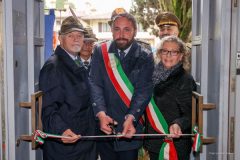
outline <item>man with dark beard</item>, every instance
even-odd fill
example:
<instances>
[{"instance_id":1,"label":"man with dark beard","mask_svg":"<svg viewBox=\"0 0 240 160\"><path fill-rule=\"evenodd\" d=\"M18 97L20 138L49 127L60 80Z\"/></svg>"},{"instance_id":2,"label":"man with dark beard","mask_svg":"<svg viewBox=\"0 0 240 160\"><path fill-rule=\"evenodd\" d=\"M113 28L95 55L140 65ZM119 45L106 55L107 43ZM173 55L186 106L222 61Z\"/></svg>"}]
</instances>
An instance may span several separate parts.
<instances>
[{"instance_id":1,"label":"man with dark beard","mask_svg":"<svg viewBox=\"0 0 240 160\"><path fill-rule=\"evenodd\" d=\"M43 92L42 119L43 128L44 132L58 135L62 135L66 137L58 140L49 138L45 142L43 146L43 160L96 160L95 142L81 140L81 135L94 135L94 130L95 132L93 113L90 101L90 94L88 84L88 73L84 67L78 56L79 53L83 44L85 30L79 20L71 16L63 20L59 34L60 45L56 49L53 55L46 62L40 72L39 84L40 88Z\"/></svg>"},{"instance_id":2,"label":"man with dark beard","mask_svg":"<svg viewBox=\"0 0 240 160\"><path fill-rule=\"evenodd\" d=\"M142 145L142 140L132 136L136 133L141 133L143 128L142 124L139 121L144 111L150 100L152 92L152 75L154 67L152 53L138 44L134 38L136 36L137 26L135 18L130 14L120 9L115 10L116 14L112 19L111 28L113 40L102 44L96 47L93 54L92 64L90 74L90 85L93 102L92 104L95 115L99 123L98 134L122 134L122 137L116 140L112 139L106 139L97 142L97 148L100 154L101 160L137 160L138 150Z\"/></svg>"},{"instance_id":3,"label":"man with dark beard","mask_svg":"<svg viewBox=\"0 0 240 160\"><path fill-rule=\"evenodd\" d=\"M116 15L120 13L127 13L127 11L123 8L116 8L112 13L111 18L108 22L109 25L112 26L112 23ZM139 39L136 39L137 43L139 44L144 48L150 50L148 51L152 51L151 45L148 43Z\"/></svg>"}]
</instances>

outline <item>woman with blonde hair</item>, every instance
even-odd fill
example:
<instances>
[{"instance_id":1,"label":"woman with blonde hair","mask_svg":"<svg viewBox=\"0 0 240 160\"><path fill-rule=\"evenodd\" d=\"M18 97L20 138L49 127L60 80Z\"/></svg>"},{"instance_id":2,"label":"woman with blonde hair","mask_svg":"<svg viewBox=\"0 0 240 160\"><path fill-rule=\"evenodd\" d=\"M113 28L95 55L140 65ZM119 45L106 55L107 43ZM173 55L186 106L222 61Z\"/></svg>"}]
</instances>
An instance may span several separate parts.
<instances>
[{"instance_id":1,"label":"woman with blonde hair","mask_svg":"<svg viewBox=\"0 0 240 160\"><path fill-rule=\"evenodd\" d=\"M195 82L192 76L186 72L186 71L182 66L187 63L186 50L185 43L176 36L167 36L162 39L160 44L157 50L157 60L153 74L153 81L154 85L153 98L155 103L157 107L157 110L161 112L163 119L159 118L159 123L165 123L166 129L166 133L170 134L167 141L163 137L162 139L156 138L157 139L151 138L145 140L145 148L149 151L150 159L153 160L163 159L162 157L170 156L163 152L166 148L165 142L169 144L174 144L170 146L174 148L170 150L179 160L181 159L188 160L190 155L191 149L191 137L181 137L181 134L186 134L191 133L191 103L192 91L195 90L196 86ZM150 134L155 134L159 133L158 126L159 124L154 124L154 119L157 119L152 114L158 115L160 114L150 113L147 112L147 119L146 132ZM171 151L175 150L175 152Z\"/></svg>"}]
</instances>

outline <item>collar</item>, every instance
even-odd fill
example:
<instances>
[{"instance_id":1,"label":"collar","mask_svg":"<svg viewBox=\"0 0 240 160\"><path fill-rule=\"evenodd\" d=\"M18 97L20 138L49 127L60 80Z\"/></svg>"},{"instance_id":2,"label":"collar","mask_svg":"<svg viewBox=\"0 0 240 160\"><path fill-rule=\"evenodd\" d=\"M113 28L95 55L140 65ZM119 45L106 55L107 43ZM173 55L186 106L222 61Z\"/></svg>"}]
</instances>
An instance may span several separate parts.
<instances>
[{"instance_id":1,"label":"collar","mask_svg":"<svg viewBox=\"0 0 240 160\"><path fill-rule=\"evenodd\" d=\"M75 56L66 51L65 49L60 46L70 57L74 60L78 59L78 56Z\"/></svg>"},{"instance_id":2,"label":"collar","mask_svg":"<svg viewBox=\"0 0 240 160\"><path fill-rule=\"evenodd\" d=\"M132 43L128 48L124 50L125 54L125 57L127 55L132 46ZM122 50L118 49L118 53L120 53L120 51Z\"/></svg>"},{"instance_id":3,"label":"collar","mask_svg":"<svg viewBox=\"0 0 240 160\"><path fill-rule=\"evenodd\" d=\"M80 57L81 61L84 62L86 61L90 63L91 61L91 56L87 59L89 60L86 60Z\"/></svg>"}]
</instances>

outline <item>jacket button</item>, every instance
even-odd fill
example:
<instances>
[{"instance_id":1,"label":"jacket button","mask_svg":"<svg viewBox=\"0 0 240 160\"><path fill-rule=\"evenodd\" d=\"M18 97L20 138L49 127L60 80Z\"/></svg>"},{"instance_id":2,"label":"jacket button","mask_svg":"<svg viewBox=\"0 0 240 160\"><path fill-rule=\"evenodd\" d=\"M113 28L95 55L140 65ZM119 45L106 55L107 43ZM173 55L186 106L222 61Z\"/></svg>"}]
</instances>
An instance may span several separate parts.
<instances>
[{"instance_id":1,"label":"jacket button","mask_svg":"<svg viewBox=\"0 0 240 160\"><path fill-rule=\"evenodd\" d=\"M92 103L93 108L94 107L97 106L96 103Z\"/></svg>"}]
</instances>

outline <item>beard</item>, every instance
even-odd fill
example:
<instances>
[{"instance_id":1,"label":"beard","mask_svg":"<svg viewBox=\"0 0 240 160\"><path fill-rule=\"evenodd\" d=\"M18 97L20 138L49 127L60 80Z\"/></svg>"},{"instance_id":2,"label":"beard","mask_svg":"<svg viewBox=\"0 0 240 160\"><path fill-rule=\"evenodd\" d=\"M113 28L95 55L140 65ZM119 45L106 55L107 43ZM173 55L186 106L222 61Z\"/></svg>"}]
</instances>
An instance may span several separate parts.
<instances>
[{"instance_id":1,"label":"beard","mask_svg":"<svg viewBox=\"0 0 240 160\"><path fill-rule=\"evenodd\" d=\"M132 43L134 39L133 38L130 40L123 38L119 39L116 39L115 41L118 49L123 50L127 49Z\"/></svg>"},{"instance_id":2,"label":"beard","mask_svg":"<svg viewBox=\"0 0 240 160\"><path fill-rule=\"evenodd\" d=\"M81 46L79 45L74 45L72 48L72 50L76 53L80 52L81 50Z\"/></svg>"}]
</instances>

